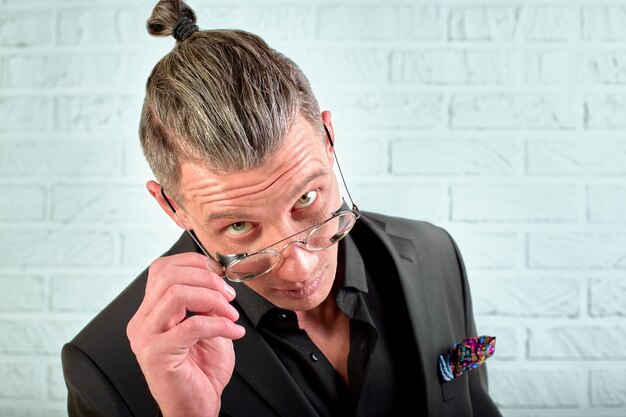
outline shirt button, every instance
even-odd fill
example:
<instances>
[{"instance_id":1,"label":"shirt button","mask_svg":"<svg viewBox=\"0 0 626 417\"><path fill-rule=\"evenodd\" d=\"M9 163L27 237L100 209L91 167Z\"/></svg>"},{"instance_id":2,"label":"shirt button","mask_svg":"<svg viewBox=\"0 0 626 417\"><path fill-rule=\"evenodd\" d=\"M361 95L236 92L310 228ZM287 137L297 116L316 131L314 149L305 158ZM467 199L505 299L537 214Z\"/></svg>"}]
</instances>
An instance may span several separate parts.
<instances>
[{"instance_id":1,"label":"shirt button","mask_svg":"<svg viewBox=\"0 0 626 417\"><path fill-rule=\"evenodd\" d=\"M286 313L282 312L281 312L277 314L277 318L281 320L285 320L287 317Z\"/></svg>"},{"instance_id":2,"label":"shirt button","mask_svg":"<svg viewBox=\"0 0 626 417\"><path fill-rule=\"evenodd\" d=\"M313 360L315 362L319 360L319 358L315 352L312 352L310 355L311 360Z\"/></svg>"}]
</instances>

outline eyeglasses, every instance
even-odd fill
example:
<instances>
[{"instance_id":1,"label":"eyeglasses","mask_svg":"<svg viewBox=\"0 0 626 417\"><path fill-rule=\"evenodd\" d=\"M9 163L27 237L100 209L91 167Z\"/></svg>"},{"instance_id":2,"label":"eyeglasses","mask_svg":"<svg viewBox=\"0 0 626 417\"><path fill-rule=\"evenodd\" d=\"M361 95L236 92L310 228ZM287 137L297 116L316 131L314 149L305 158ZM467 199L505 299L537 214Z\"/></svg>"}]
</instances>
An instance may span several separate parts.
<instances>
[{"instance_id":1,"label":"eyeglasses","mask_svg":"<svg viewBox=\"0 0 626 417\"><path fill-rule=\"evenodd\" d=\"M361 214L354 204L352 210L344 200L340 209L332 213L328 219L321 223L290 236L263 249L252 254L243 253L227 255L217 254L217 260L223 266L225 275L230 281L241 282L266 274L276 267L281 262L283 252L289 245L300 242L308 251L318 251L326 249L343 239L350 231ZM301 236L307 234L303 239L293 239L297 236ZM290 241L277 249L277 246L288 240Z\"/></svg>"},{"instance_id":2,"label":"eyeglasses","mask_svg":"<svg viewBox=\"0 0 626 417\"><path fill-rule=\"evenodd\" d=\"M298 243L310 251L319 251L329 248L345 237L351 230L360 216L360 211L352 200L340 167L328 129L324 126L343 183L350 200L351 206L342 198L343 203L339 209L331 213L329 218L320 223L284 238L256 252L249 254L247 252L223 255L217 252L215 257L211 256L197 238L192 230L185 229L206 256L222 265L222 276L233 282L244 282L265 275L279 265L283 257L283 251L291 244ZM174 214L181 220L161 187L161 194ZM299 235L304 238L296 239Z\"/></svg>"}]
</instances>

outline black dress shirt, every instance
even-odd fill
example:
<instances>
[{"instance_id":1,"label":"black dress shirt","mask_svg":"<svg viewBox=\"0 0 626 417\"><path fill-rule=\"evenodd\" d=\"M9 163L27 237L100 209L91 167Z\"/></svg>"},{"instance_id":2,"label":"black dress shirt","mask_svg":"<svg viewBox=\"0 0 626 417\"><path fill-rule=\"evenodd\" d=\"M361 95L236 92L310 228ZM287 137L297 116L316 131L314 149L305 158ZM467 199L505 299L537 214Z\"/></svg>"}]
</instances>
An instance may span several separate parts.
<instances>
[{"instance_id":1,"label":"black dress shirt","mask_svg":"<svg viewBox=\"0 0 626 417\"><path fill-rule=\"evenodd\" d=\"M395 416L406 410L415 410L419 405L420 390L411 382L416 380L415 375L409 375L409 369L415 369L414 364L416 349L408 321L405 306L398 302L401 298L396 277L390 276L398 271L380 271L378 265L392 264L381 261L385 253L372 253L365 257L371 261L366 263L351 237L347 236L339 245L339 258L336 279L340 280L340 288L336 298L337 306L350 319L350 350L348 358L348 385L343 381L330 362L313 342L304 330L300 329L295 312L278 308L243 284L236 285L238 302L244 312L259 331L321 417L331 416L344 417L354 416L365 417Z\"/></svg>"}]
</instances>

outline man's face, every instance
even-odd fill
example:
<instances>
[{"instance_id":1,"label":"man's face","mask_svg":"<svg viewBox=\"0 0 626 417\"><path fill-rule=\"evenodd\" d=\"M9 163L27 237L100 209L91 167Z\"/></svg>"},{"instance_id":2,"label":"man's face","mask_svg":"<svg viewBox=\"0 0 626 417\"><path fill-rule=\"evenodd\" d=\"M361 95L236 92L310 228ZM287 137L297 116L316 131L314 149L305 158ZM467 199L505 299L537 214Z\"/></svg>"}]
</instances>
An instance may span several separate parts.
<instances>
[{"instance_id":1,"label":"man's face","mask_svg":"<svg viewBox=\"0 0 626 417\"><path fill-rule=\"evenodd\" d=\"M249 171L221 175L197 164L186 163L181 166L180 190L185 200L186 220L210 253L228 254L245 252L253 253L298 232L326 220L342 203L333 169L332 148L301 116L295 122L281 147L262 165ZM296 311L305 311L316 307L326 299L333 285L337 264L337 244L321 251L309 252L301 244L295 243L284 249L282 262L267 274L245 282L248 286L277 306ZM281 249L288 241L278 245ZM299 240L305 235L298 235Z\"/></svg>"}]
</instances>

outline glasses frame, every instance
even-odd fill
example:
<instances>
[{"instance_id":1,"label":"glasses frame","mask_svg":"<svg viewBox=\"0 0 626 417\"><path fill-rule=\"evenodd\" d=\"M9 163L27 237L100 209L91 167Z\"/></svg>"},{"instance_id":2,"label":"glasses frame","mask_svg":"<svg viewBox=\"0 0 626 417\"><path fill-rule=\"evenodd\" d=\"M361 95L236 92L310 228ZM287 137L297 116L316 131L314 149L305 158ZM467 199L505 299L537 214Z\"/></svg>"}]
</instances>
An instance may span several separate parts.
<instances>
[{"instance_id":1,"label":"glasses frame","mask_svg":"<svg viewBox=\"0 0 626 417\"><path fill-rule=\"evenodd\" d=\"M229 254L224 255L219 252L215 252L215 257L211 255L195 235L195 231L185 228L186 231L200 248L205 256L219 263L222 267L222 276L232 282L243 282L260 277L268 273L282 262L282 253L288 246L294 243L300 243L307 251L320 251L332 246L347 236L356 222L361 217L361 212L353 201L349 191L334 149L334 144L327 127L324 123L324 129L331 146L332 151L343 183L350 201L351 207L342 197L342 205L335 211L330 213L330 217L321 222L282 239L255 252L251 253L246 252ZM338 239L331 244L323 248L315 249L311 249L306 246L307 241L312 234L326 223L342 214L352 214L355 218L351 227ZM279 257L278 261L270 268L264 272L247 278L239 279L233 279L227 276L229 268L233 267L245 259L263 253L276 253ZM183 223L174 207L165 193L163 187L161 187L161 194L171 210L181 223ZM294 238L307 232L306 238L292 241L280 248L275 247L281 243Z\"/></svg>"},{"instance_id":2,"label":"glasses frame","mask_svg":"<svg viewBox=\"0 0 626 417\"><path fill-rule=\"evenodd\" d=\"M224 275L230 280L236 282L242 282L259 277L271 271L282 261L283 251L290 245L296 243L302 244L305 249L312 252L324 250L334 245L346 236L350 231L359 217L360 213L354 204L352 210L344 198L343 203L341 207L336 211L332 213L330 217L322 222L287 237L277 242L251 254L245 252L236 254L222 255L218 252L216 252L218 262L224 267ZM342 215L352 215L354 219L351 226L337 239L328 245L320 248L312 248L307 246L308 240L313 234L327 223ZM274 254L279 257L272 266L263 272L249 277L234 279L228 276L228 271L235 266L246 259L254 256L268 253ZM294 238L299 235L306 233L308 232L307 236L303 239L298 239L292 240L281 247L276 247L283 242Z\"/></svg>"}]
</instances>

